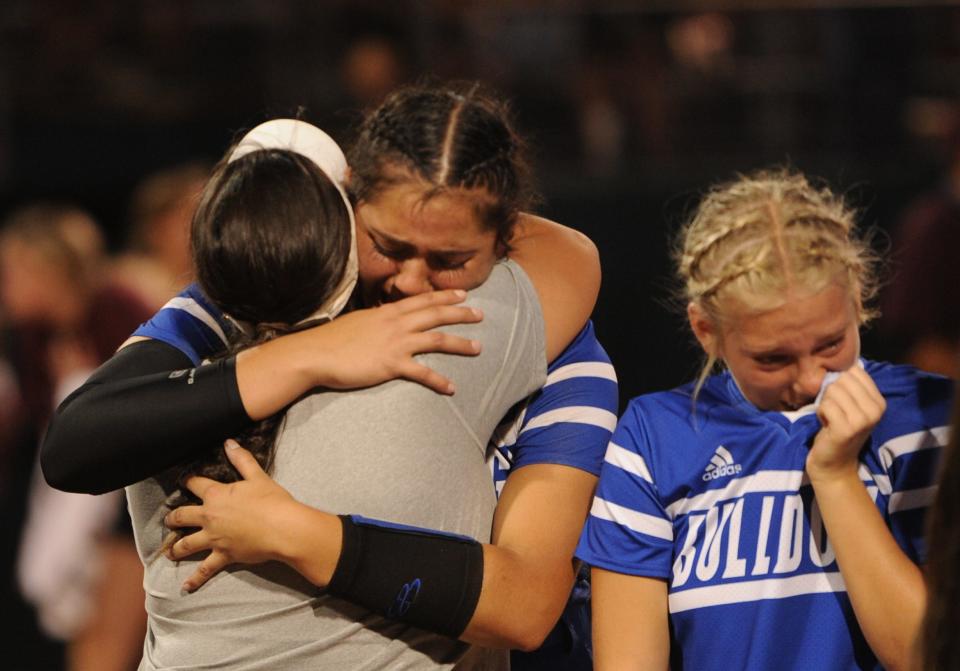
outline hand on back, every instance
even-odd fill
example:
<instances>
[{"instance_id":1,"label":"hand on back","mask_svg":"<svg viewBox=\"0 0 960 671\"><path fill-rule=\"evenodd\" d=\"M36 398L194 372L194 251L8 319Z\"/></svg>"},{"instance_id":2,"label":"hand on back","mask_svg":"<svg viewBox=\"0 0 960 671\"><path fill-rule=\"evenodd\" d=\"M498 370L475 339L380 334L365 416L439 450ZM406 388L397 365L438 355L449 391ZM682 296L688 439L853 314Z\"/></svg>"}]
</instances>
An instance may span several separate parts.
<instances>
[{"instance_id":1,"label":"hand on back","mask_svg":"<svg viewBox=\"0 0 960 671\"><path fill-rule=\"evenodd\" d=\"M288 346L294 338L299 344L291 356L308 369L307 373L314 386L335 389L353 389L376 385L392 379L403 378L420 383L440 393L453 394L453 382L414 359L415 355L430 352L473 356L480 352L481 346L479 342L433 329L459 323L474 323L482 320L482 312L475 308L459 305L466 299L466 292L459 289L426 293L372 308L357 310L343 315L329 323L278 339ZM252 356L257 347L238 354L238 362Z\"/></svg>"},{"instance_id":2,"label":"hand on back","mask_svg":"<svg viewBox=\"0 0 960 671\"><path fill-rule=\"evenodd\" d=\"M257 564L267 561L284 559L283 547L288 543L283 533L291 528L290 521L299 505L288 492L267 475L249 452L239 447L235 441L227 440L227 456L244 479L231 483L223 483L201 476L191 477L186 483L189 490L201 499L201 504L178 507L166 515L165 524L171 529L193 530L166 549L166 556L172 560L182 560L204 551L210 551L182 587L189 592L196 589L231 563Z\"/></svg>"}]
</instances>

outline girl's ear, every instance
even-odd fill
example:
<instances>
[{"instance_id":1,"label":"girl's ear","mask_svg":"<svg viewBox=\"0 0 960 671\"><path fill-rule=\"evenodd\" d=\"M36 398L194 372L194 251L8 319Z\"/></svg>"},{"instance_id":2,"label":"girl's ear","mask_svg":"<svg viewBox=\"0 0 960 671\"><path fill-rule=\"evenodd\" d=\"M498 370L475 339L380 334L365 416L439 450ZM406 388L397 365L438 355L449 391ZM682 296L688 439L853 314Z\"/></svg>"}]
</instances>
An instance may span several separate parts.
<instances>
[{"instance_id":1,"label":"girl's ear","mask_svg":"<svg viewBox=\"0 0 960 671\"><path fill-rule=\"evenodd\" d=\"M691 301L687 307L687 313L689 324L694 335L707 355L711 357L720 358L719 345L719 334L715 323L698 303Z\"/></svg>"}]
</instances>

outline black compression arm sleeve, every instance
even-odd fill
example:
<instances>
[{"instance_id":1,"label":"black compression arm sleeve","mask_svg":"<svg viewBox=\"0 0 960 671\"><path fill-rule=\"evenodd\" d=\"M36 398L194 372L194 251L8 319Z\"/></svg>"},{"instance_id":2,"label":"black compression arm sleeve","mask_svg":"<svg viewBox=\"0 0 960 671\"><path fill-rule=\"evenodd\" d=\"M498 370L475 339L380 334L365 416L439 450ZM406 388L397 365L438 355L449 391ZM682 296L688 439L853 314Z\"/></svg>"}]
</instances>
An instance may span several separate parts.
<instances>
[{"instance_id":1,"label":"black compression arm sleeve","mask_svg":"<svg viewBox=\"0 0 960 671\"><path fill-rule=\"evenodd\" d=\"M327 588L328 592L391 618L457 639L469 624L479 601L483 579L483 549L478 541L462 536L383 522L355 516L341 515L343 538L340 558Z\"/></svg>"},{"instance_id":2,"label":"black compression arm sleeve","mask_svg":"<svg viewBox=\"0 0 960 671\"><path fill-rule=\"evenodd\" d=\"M233 357L195 368L184 354L163 342L148 340L125 347L99 368L88 381L61 404L51 421L41 447L41 466L47 481L58 489L96 494L120 488L156 474L187 459L198 450L209 448L238 433L251 424L240 398Z\"/></svg>"}]
</instances>

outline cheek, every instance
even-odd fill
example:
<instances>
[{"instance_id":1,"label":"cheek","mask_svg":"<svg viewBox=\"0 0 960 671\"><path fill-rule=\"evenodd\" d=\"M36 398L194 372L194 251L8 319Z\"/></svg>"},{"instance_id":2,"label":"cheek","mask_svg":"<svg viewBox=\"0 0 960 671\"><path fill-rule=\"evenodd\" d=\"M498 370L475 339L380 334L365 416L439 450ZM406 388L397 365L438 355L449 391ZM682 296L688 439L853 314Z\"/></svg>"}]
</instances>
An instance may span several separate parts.
<instances>
[{"instance_id":1,"label":"cheek","mask_svg":"<svg viewBox=\"0 0 960 671\"><path fill-rule=\"evenodd\" d=\"M747 365L737 370L731 368L731 372L737 380L745 394L756 404L762 406L766 404L762 401L778 399L784 391L788 390L791 384L789 369L774 371L766 371L758 370Z\"/></svg>"}]
</instances>

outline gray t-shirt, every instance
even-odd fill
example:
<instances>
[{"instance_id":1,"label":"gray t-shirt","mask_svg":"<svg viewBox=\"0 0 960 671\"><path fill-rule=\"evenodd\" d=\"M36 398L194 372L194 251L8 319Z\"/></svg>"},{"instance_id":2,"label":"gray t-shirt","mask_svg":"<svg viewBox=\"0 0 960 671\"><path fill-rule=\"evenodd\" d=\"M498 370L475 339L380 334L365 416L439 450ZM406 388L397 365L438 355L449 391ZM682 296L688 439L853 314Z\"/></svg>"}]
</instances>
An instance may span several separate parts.
<instances>
[{"instance_id":1,"label":"gray t-shirt","mask_svg":"<svg viewBox=\"0 0 960 671\"><path fill-rule=\"evenodd\" d=\"M278 441L272 476L302 502L330 512L355 514L468 535L483 541L489 540L495 497L490 471L484 460L487 441L507 409L543 385L546 369L542 315L534 290L516 263L498 263L486 284L470 293L468 303L484 310L483 322L446 329L482 341L484 351L476 358L429 353L420 359L457 383L455 396L442 396L414 383L395 380L363 391L314 393L290 408ZM171 490L172 472L127 487L138 550L144 562L148 630L140 669L423 669L456 668L506 669L506 653L477 648L395 621L326 594L284 564L274 563L226 569L193 594L183 594L179 586L196 569L196 559L175 563L157 555L166 531L162 524Z\"/></svg>"}]
</instances>

